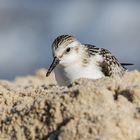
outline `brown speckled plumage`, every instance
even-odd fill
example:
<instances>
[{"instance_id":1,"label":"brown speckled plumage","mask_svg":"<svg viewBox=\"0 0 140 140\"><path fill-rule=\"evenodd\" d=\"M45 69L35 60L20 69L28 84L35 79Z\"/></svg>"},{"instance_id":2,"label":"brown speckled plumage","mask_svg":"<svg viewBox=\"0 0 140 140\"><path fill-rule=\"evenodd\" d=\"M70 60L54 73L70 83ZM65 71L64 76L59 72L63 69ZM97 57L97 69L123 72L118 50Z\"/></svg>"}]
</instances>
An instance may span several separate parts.
<instances>
[{"instance_id":1,"label":"brown speckled plumage","mask_svg":"<svg viewBox=\"0 0 140 140\"><path fill-rule=\"evenodd\" d=\"M99 64L101 68L101 69L105 76L120 76L120 77L125 73L126 69L126 68L122 66L116 58L116 57L111 54L108 50L102 48L98 48L93 45L85 44L85 45L87 48L88 55L91 57L97 54L101 55L103 58L104 59L102 63Z\"/></svg>"},{"instance_id":2,"label":"brown speckled plumage","mask_svg":"<svg viewBox=\"0 0 140 140\"><path fill-rule=\"evenodd\" d=\"M66 46L71 43L74 42L75 38L73 36L69 35L62 35L58 37L54 40L54 41L52 46L56 48L55 49L59 48L57 47L63 44L63 46Z\"/></svg>"}]
</instances>

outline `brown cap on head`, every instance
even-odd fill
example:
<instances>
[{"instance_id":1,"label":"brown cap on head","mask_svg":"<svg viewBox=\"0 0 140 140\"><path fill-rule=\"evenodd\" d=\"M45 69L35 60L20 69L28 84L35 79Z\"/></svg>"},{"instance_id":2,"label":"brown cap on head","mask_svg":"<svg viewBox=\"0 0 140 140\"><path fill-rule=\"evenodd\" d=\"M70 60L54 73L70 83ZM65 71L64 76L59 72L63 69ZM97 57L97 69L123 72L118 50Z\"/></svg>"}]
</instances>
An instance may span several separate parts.
<instances>
[{"instance_id":1,"label":"brown cap on head","mask_svg":"<svg viewBox=\"0 0 140 140\"><path fill-rule=\"evenodd\" d=\"M58 47L59 46L62 44L67 44L68 42L68 44L74 41L75 40L76 40L74 36L70 35L60 35L62 36L58 36L54 41L52 45L54 47L55 47L56 50Z\"/></svg>"}]
</instances>

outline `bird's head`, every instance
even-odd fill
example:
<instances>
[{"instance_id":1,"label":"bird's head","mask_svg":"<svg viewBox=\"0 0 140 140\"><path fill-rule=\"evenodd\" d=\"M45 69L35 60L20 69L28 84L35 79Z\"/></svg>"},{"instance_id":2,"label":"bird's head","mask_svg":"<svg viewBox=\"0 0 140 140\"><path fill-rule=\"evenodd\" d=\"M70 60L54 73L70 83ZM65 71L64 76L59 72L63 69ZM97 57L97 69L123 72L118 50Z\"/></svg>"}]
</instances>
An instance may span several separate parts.
<instances>
[{"instance_id":1,"label":"bird's head","mask_svg":"<svg viewBox=\"0 0 140 140\"><path fill-rule=\"evenodd\" d=\"M46 75L47 77L51 72L58 64L64 67L66 67L72 64L73 64L79 60L82 54L83 49L82 48L84 47L81 47L82 45L76 38L70 35L62 35L58 37L57 37L54 41L52 45L52 47L53 55L54 59Z\"/></svg>"}]
</instances>

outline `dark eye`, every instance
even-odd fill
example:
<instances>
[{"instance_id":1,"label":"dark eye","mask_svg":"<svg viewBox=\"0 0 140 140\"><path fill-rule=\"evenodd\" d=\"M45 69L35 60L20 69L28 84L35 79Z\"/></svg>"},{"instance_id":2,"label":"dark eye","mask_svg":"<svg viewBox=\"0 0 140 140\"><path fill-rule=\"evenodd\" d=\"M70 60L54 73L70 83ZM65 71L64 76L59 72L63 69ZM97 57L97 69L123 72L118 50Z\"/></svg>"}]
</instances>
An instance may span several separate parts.
<instances>
[{"instance_id":1,"label":"dark eye","mask_svg":"<svg viewBox=\"0 0 140 140\"><path fill-rule=\"evenodd\" d=\"M71 48L67 48L66 51L67 53L70 52Z\"/></svg>"}]
</instances>

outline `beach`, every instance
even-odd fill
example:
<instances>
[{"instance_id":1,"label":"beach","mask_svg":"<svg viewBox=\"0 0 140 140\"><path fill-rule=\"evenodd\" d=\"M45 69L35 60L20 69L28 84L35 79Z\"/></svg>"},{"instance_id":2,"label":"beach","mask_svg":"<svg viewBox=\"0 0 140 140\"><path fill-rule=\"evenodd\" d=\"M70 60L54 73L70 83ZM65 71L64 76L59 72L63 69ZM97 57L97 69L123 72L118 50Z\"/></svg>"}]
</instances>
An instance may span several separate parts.
<instances>
[{"instance_id":1,"label":"beach","mask_svg":"<svg viewBox=\"0 0 140 140\"><path fill-rule=\"evenodd\" d=\"M136 140L140 139L140 72L136 70L131 72L126 73L122 79L104 78L96 80L84 79L79 79L77 80L67 87L62 87L58 86L55 80L53 73L48 78L44 75L46 74L46 69L40 69L36 74L32 76L18 77L13 81L9 81L3 80L0 81L0 140L35 140L33 139L42 140L110 140Z\"/></svg>"}]
</instances>

